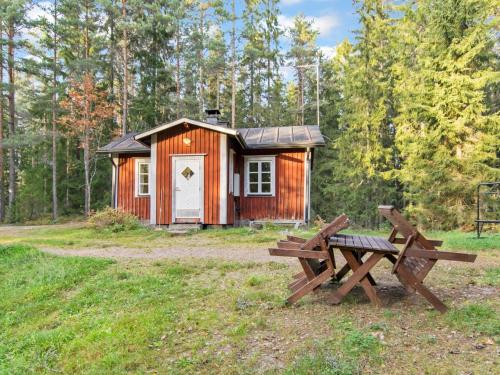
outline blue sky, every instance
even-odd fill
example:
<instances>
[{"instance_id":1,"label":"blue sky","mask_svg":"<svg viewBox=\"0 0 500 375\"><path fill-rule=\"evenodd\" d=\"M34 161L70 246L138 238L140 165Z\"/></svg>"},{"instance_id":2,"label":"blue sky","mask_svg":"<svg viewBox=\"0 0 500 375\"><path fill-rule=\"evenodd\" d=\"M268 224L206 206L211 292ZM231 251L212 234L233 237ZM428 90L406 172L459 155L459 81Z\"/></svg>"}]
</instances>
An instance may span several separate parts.
<instances>
[{"instance_id":1,"label":"blue sky","mask_svg":"<svg viewBox=\"0 0 500 375\"><path fill-rule=\"evenodd\" d=\"M281 0L280 5L281 12L280 21L281 25L287 27L291 26L295 16L302 13L313 21L316 29L320 32L318 40L318 44L326 55L330 56L333 52L336 45L346 38L352 39L353 35L352 31L358 27L358 19L351 0Z\"/></svg>"}]
</instances>

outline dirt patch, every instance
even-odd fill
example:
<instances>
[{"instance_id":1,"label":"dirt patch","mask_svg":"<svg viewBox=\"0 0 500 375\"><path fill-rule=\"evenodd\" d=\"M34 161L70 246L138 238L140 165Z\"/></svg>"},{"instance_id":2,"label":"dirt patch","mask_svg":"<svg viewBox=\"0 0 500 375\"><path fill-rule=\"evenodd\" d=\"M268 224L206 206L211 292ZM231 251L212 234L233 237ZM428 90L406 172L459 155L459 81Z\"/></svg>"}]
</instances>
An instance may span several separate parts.
<instances>
[{"instance_id":1,"label":"dirt patch","mask_svg":"<svg viewBox=\"0 0 500 375\"><path fill-rule=\"evenodd\" d=\"M119 259L183 259L188 258L221 259L242 262L256 262L261 263L276 262L295 265L297 262L295 258L279 257L271 257L268 252L267 248L252 248L248 247L226 248L193 247L185 248L164 248L142 249L119 247L108 247L104 248L61 249L47 248L41 248L42 251L53 254L63 256L72 256L95 257Z\"/></svg>"}]
</instances>

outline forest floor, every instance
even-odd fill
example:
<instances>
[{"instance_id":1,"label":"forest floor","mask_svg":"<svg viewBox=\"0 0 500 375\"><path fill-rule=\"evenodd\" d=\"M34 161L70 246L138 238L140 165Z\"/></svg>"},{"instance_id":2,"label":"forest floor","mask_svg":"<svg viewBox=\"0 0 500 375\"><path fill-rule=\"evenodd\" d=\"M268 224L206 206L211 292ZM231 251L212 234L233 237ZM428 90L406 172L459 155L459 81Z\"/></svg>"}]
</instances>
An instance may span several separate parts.
<instances>
[{"instance_id":1,"label":"forest floor","mask_svg":"<svg viewBox=\"0 0 500 375\"><path fill-rule=\"evenodd\" d=\"M495 373L499 368L500 318L500 279L500 234L486 233L483 239L476 240L473 233L451 232L430 232L429 237L445 240L443 249L465 250L479 255L475 264L439 262L425 282L451 309L444 315L436 313L421 296L407 294L390 272L390 262L380 263L374 273L384 307L374 308L358 287L339 306L329 306L324 299L334 286L326 284L316 293L305 297L295 306L286 306L287 284L298 269L297 261L268 256L267 248L286 234L283 229L267 227L262 230L243 228L204 231L181 236L172 236L165 232L145 229L117 233L90 229L80 223L48 226L0 226L0 373L195 373L240 374L244 373L335 374L470 374ZM310 236L312 232L293 231L296 235ZM375 233L386 236L388 231Z\"/></svg>"}]
</instances>

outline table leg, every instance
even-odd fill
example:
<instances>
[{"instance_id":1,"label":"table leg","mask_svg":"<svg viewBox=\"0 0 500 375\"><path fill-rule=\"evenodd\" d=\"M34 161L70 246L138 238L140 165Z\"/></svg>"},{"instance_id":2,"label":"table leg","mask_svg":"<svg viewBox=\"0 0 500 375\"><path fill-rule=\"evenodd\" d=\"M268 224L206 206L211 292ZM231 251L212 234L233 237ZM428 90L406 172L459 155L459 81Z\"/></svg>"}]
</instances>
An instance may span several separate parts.
<instances>
[{"instance_id":1,"label":"table leg","mask_svg":"<svg viewBox=\"0 0 500 375\"><path fill-rule=\"evenodd\" d=\"M335 280L337 281L341 281L344 276L351 270L351 267L347 264L345 264L336 275Z\"/></svg>"},{"instance_id":2,"label":"table leg","mask_svg":"<svg viewBox=\"0 0 500 375\"><path fill-rule=\"evenodd\" d=\"M353 275L341 286L333 294L329 299L330 303L336 304L340 303L344 296L351 291L356 284L360 282L364 290L371 302L378 306L381 304L375 290L366 277L370 270L377 264L379 260L383 258L383 254L374 253L369 257L365 263L360 263L352 253L351 251L345 250L341 250L347 262L353 271Z\"/></svg>"},{"instance_id":3,"label":"table leg","mask_svg":"<svg viewBox=\"0 0 500 375\"><path fill-rule=\"evenodd\" d=\"M357 255L356 257L359 262L357 263L362 264L362 257L367 253L365 252L357 252L356 255ZM370 273L367 273L367 276L366 276L369 281L371 285L375 286L377 285L374 279Z\"/></svg>"}]
</instances>

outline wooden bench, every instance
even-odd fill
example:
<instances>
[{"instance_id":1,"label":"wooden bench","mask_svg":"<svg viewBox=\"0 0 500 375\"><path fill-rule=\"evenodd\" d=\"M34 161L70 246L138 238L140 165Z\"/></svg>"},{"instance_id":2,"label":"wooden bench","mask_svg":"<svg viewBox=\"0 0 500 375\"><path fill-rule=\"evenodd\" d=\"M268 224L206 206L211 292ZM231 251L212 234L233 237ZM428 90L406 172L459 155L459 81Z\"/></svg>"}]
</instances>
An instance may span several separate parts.
<instances>
[{"instance_id":1,"label":"wooden bench","mask_svg":"<svg viewBox=\"0 0 500 375\"><path fill-rule=\"evenodd\" d=\"M474 262L477 256L475 255L453 252L438 251L437 247L442 245L442 241L430 240L424 237L414 226L410 224L398 210L392 206L379 206L377 210L392 224L393 228L389 237L388 241L395 244L404 244L404 248L398 258L391 256L386 256L394 265L392 271L409 291L416 291L424 297L440 312L445 312L447 308L442 301L427 288L423 285L423 281L439 259L446 260L469 262ZM399 233L402 237L397 237Z\"/></svg>"},{"instance_id":2,"label":"wooden bench","mask_svg":"<svg viewBox=\"0 0 500 375\"><path fill-rule=\"evenodd\" d=\"M328 245L329 238L343 229L347 228L349 224L349 220L345 214L338 217L319 231L315 236L308 240L288 235L287 240L278 241L277 248L269 248L270 255L278 256L297 257L302 267L303 271L294 276L294 281L289 284L289 289L294 293L288 298L288 302L293 304L305 295L318 288L322 283L335 276L335 261L332 249Z\"/></svg>"}]
</instances>

